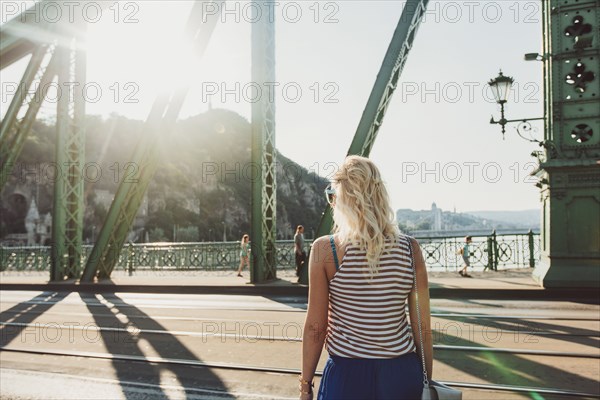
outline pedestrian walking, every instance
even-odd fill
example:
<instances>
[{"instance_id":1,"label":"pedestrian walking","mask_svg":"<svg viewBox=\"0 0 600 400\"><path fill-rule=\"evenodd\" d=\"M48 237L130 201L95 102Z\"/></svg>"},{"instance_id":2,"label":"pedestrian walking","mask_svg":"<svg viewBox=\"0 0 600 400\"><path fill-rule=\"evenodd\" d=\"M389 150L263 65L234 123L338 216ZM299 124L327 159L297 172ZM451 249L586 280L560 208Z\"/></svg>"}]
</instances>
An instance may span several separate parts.
<instances>
[{"instance_id":1,"label":"pedestrian walking","mask_svg":"<svg viewBox=\"0 0 600 400\"><path fill-rule=\"evenodd\" d=\"M240 262L237 274L238 277L242 277L241 273L244 265L248 265L248 269L250 267L249 262L250 247L249 240L249 236L248 234L244 234L240 242Z\"/></svg>"},{"instance_id":2,"label":"pedestrian walking","mask_svg":"<svg viewBox=\"0 0 600 400\"><path fill-rule=\"evenodd\" d=\"M423 364L430 380L432 372L432 344L427 274L421 250L415 239L402 235L395 223L386 188L374 163L365 157L348 156L325 191L327 199L333 210L334 234L318 238L313 244L309 261L309 297L302 344L302 363L299 389L301 399L313 399L314 375L324 344L329 354L323 373L318 392L318 399L420 399L424 384ZM408 300L411 323L409 327L405 306Z\"/></svg>"},{"instance_id":3,"label":"pedestrian walking","mask_svg":"<svg viewBox=\"0 0 600 400\"><path fill-rule=\"evenodd\" d=\"M296 231L294 238L295 259L296 271L296 275L299 279L297 280L300 281L301 274L306 261L306 252L304 249L304 242L305 244L304 235L304 228L302 225L298 225Z\"/></svg>"},{"instance_id":4,"label":"pedestrian walking","mask_svg":"<svg viewBox=\"0 0 600 400\"><path fill-rule=\"evenodd\" d=\"M461 270L459 270L459 274L463 277L470 277L472 276L468 274L468 268L470 265L470 259L469 261L470 253L470 245L472 241L472 236L466 236L465 239L465 243L459 250L459 254L461 254L464 263Z\"/></svg>"}]
</instances>

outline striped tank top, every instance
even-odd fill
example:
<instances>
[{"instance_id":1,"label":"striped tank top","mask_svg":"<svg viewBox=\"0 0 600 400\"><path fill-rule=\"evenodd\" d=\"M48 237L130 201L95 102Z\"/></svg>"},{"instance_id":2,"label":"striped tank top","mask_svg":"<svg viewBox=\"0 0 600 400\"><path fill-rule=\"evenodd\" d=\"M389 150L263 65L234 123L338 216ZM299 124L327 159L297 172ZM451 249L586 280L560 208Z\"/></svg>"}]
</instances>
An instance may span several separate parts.
<instances>
[{"instance_id":1,"label":"striped tank top","mask_svg":"<svg viewBox=\"0 0 600 400\"><path fill-rule=\"evenodd\" d=\"M401 236L399 242L388 241L385 248L388 252L381 253L379 272L370 279L365 251L361 251L358 246L348 245L338 270L329 285L329 302L328 325L326 340L327 351L331 355L352 358L394 358L416 350L411 331L407 321L406 302L413 285L413 274L407 237Z\"/></svg>"}]
</instances>

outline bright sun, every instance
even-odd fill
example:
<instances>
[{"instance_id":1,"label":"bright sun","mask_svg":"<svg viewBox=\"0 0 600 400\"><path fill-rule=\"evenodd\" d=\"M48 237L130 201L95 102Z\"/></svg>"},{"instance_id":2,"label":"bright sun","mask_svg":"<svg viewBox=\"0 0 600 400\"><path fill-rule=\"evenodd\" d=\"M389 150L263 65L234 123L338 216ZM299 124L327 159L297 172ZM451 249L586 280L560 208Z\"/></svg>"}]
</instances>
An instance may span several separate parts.
<instances>
[{"instance_id":1,"label":"bright sun","mask_svg":"<svg viewBox=\"0 0 600 400\"><path fill-rule=\"evenodd\" d=\"M118 12L113 9L104 11L109 14L96 23L88 24L87 42L88 56L88 79L93 80L101 79L105 76L118 77L119 82L105 83L109 85L135 85L139 93L138 97L146 98L187 82L193 69L198 63L198 57L193 54L190 41L184 38L183 31L193 2L170 2L167 8L163 2L123 3L127 5L136 4L136 8L123 9Z\"/></svg>"}]
</instances>

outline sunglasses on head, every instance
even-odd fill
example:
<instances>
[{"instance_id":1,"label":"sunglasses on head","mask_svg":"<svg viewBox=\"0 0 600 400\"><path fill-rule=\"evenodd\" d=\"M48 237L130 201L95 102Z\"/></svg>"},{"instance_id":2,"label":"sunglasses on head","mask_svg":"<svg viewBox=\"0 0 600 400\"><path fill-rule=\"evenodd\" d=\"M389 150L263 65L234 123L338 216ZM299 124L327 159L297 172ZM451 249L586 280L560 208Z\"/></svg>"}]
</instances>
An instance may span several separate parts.
<instances>
[{"instance_id":1,"label":"sunglasses on head","mask_svg":"<svg viewBox=\"0 0 600 400\"><path fill-rule=\"evenodd\" d=\"M329 184L325 189L325 191L324 191L327 201L330 205L333 204L334 198L334 197L336 194L335 190L331 184Z\"/></svg>"}]
</instances>

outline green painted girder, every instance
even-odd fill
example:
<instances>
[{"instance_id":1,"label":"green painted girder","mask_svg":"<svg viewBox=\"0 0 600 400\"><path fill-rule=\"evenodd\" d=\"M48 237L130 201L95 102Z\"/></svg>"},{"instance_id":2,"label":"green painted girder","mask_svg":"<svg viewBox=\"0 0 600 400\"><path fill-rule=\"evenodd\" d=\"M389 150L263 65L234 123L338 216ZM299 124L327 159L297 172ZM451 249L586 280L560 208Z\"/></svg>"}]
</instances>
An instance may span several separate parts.
<instances>
[{"instance_id":1,"label":"green painted girder","mask_svg":"<svg viewBox=\"0 0 600 400\"><path fill-rule=\"evenodd\" d=\"M35 50L31 58L10 104L0 125L0 144L3 143L4 139L9 131L13 129L17 121L17 115L26 103L28 93L36 77L38 78L44 57L47 53L48 46L42 45Z\"/></svg>"},{"instance_id":2,"label":"green painted girder","mask_svg":"<svg viewBox=\"0 0 600 400\"><path fill-rule=\"evenodd\" d=\"M30 54L34 51L37 46L36 44L26 39L13 36L5 36L1 38L0 47L3 49L0 52L0 70L1 70L13 64L13 63Z\"/></svg>"},{"instance_id":3,"label":"green painted girder","mask_svg":"<svg viewBox=\"0 0 600 400\"><path fill-rule=\"evenodd\" d=\"M276 184L275 109L275 101L269 96L260 96L260 100L252 104L252 144L251 159L252 165L259 166L261 175L253 178L251 188L252 193L251 222L252 262L250 268L250 278L252 283L258 283L271 280L276 278L276 251L275 247L276 231ZM269 82L275 82L275 43L274 20L270 18L262 18L256 14L252 17L257 21L252 24L251 39L252 53L252 66L251 75L252 81L261 86ZM265 2L253 8L254 13L262 12L262 16L268 14L269 2Z\"/></svg>"},{"instance_id":4,"label":"green painted girder","mask_svg":"<svg viewBox=\"0 0 600 400\"><path fill-rule=\"evenodd\" d=\"M22 79L4 118L1 123L0 134L0 191L2 190L15 163L19 156L32 125L49 89L49 84L53 79L56 73L56 62L52 54L54 48L42 45L34 52ZM36 90L33 95L26 95L35 81L39 81ZM51 58L44 67L43 61L48 53ZM25 114L20 120L17 116L26 108Z\"/></svg>"},{"instance_id":5,"label":"green painted girder","mask_svg":"<svg viewBox=\"0 0 600 400\"><path fill-rule=\"evenodd\" d=\"M188 85L183 84L171 92L165 92L159 95L155 101L144 127L144 134L138 143L132 157L133 164L136 168L133 174L123 178L116 193L96 242L89 256L81 278L81 282L92 282L95 276L102 278L109 278L117 262L120 253L142 201L147 188L156 170L158 159L157 154L160 137L169 134L176 121L188 91ZM218 21L220 13L205 15L204 10L221 10L222 2L196 2L184 29L186 36L193 40L193 51L200 57L204 54L210 38ZM206 6L210 3L215 4L216 8Z\"/></svg>"},{"instance_id":6,"label":"green painted girder","mask_svg":"<svg viewBox=\"0 0 600 400\"><path fill-rule=\"evenodd\" d=\"M36 24L34 20L36 15L40 15L41 9L43 1L35 4L26 11L0 26L0 69L7 67L22 58L35 51L39 45L39 41L37 40L40 36L39 32L43 30L49 26L41 21Z\"/></svg>"},{"instance_id":7,"label":"green painted girder","mask_svg":"<svg viewBox=\"0 0 600 400\"><path fill-rule=\"evenodd\" d=\"M407 59L419 26L426 11L428 0L408 0L405 5L396 28L364 110L349 149L347 155L358 155L368 157L379 130L383 122L384 117ZM330 234L333 224L331 209L327 206L322 216L317 232L317 237Z\"/></svg>"},{"instance_id":8,"label":"green painted girder","mask_svg":"<svg viewBox=\"0 0 600 400\"><path fill-rule=\"evenodd\" d=\"M156 167L156 142L161 130L156 125L161 125L162 117L168 105L169 95L162 95L155 101L143 129L145 133L138 143L132 157L133 163L136 167L133 176L124 177L119 186L116 193L96 242L89 256L81 278L81 282L91 282L97 274L102 278L109 277L118 259L120 251L124 243L145 192Z\"/></svg>"},{"instance_id":9,"label":"green painted girder","mask_svg":"<svg viewBox=\"0 0 600 400\"><path fill-rule=\"evenodd\" d=\"M51 22L44 18L45 9L50 3L54 9L59 5L55 0L42 0L37 2L20 14L0 26L0 70L7 67L38 49L40 45L50 45L62 40L62 36L56 34L57 30L67 25L72 25L68 17L61 20ZM89 0L85 0L77 5L82 9ZM99 2L102 8L106 7L110 4L101 4L106 2ZM69 10L64 10L63 15L68 16ZM64 38L68 40L72 35L67 34Z\"/></svg>"},{"instance_id":10,"label":"green painted girder","mask_svg":"<svg viewBox=\"0 0 600 400\"><path fill-rule=\"evenodd\" d=\"M58 86L64 89L57 102L57 118L56 123L57 137L55 161L61 172L56 178L54 185L52 236L52 265L50 279L54 281L78 278L81 272L84 201L84 181L80 170L85 162L85 100L82 92L69 83L86 81L86 54L80 45L83 41L86 25L83 19L79 19L68 29L73 36L69 43L62 42L57 45L55 56L58 60Z\"/></svg>"},{"instance_id":11,"label":"green painted girder","mask_svg":"<svg viewBox=\"0 0 600 400\"><path fill-rule=\"evenodd\" d=\"M74 2L58 2L54 0L40 0L23 12L0 26L0 71L31 53L40 45L58 44L68 43L73 35L67 29L74 24L71 19L73 15L77 16L86 10L87 4L92 4L95 10L103 10L111 6L114 2L107 1L85 0ZM48 11L46 7L54 9L62 6L62 18L56 21L50 21L44 17ZM19 5L25 3L12 2ZM62 35L57 33L62 30Z\"/></svg>"}]
</instances>

